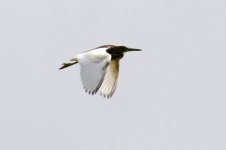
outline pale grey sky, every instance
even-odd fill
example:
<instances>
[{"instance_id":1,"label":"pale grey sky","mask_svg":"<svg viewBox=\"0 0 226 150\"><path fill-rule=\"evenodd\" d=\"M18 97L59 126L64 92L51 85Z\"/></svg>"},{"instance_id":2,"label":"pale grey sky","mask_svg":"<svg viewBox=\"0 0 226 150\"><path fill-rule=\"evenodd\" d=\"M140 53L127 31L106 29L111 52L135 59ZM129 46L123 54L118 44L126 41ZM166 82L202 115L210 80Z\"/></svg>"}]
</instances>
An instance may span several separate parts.
<instances>
[{"instance_id":1,"label":"pale grey sky","mask_svg":"<svg viewBox=\"0 0 226 150\"><path fill-rule=\"evenodd\" d=\"M112 1L102 0L38 0L34 1L26 0L2 0L0 4L0 38L1 42L0 47L1 52L0 59L1 76L0 81L0 150L7 150L155 150L226 150L226 145L226 8L226 0L158 0L153 1L145 0L116 0ZM118 86L114 96L109 100L103 98L98 95L92 96L85 93L82 87L80 79L79 66L75 66L62 71L58 70L62 62L66 61L75 55L103 44L109 44L124 45L136 48L140 48L144 51L137 53L128 53L121 62Z\"/></svg>"}]
</instances>

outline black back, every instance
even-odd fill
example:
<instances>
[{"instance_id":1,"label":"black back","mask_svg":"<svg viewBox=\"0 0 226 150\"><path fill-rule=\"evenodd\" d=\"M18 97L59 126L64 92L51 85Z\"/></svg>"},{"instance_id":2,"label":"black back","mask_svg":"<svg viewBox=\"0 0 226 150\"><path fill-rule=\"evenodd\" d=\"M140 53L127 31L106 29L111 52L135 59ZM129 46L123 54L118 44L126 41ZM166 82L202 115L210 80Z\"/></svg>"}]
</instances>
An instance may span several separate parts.
<instances>
[{"instance_id":1,"label":"black back","mask_svg":"<svg viewBox=\"0 0 226 150\"><path fill-rule=\"evenodd\" d=\"M112 46L106 50L108 54L109 53L111 56L111 60L117 59L121 59L124 55L124 50L125 52L126 47L122 46Z\"/></svg>"}]
</instances>

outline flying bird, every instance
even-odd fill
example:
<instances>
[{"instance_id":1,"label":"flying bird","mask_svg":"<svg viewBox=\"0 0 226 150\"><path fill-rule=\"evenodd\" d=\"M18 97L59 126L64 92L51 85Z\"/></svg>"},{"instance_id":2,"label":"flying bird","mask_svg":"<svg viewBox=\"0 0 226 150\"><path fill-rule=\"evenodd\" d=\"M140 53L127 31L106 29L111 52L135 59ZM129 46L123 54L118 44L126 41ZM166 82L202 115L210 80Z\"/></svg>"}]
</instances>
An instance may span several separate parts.
<instances>
[{"instance_id":1,"label":"flying bird","mask_svg":"<svg viewBox=\"0 0 226 150\"><path fill-rule=\"evenodd\" d=\"M109 98L114 94L117 85L117 81L119 72L119 60L123 57L125 52L136 51L141 51L140 49L130 48L124 46L104 45L88 51L80 54L71 59L69 62L63 63L61 67L59 68L60 70L78 63L81 67L80 73L83 86L86 92L87 92L92 95L97 93L98 91L103 96Z\"/></svg>"}]
</instances>

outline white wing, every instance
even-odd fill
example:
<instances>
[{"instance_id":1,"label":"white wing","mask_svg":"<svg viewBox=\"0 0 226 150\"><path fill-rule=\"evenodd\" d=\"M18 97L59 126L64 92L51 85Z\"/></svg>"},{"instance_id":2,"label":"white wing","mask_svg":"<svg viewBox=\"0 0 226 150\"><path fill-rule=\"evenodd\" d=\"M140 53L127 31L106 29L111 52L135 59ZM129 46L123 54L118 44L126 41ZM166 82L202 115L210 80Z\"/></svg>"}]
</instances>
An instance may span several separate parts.
<instances>
[{"instance_id":1,"label":"white wing","mask_svg":"<svg viewBox=\"0 0 226 150\"><path fill-rule=\"evenodd\" d=\"M101 95L103 95L103 96L108 98L112 97L112 96L115 91L117 84L118 75L119 71L119 60L112 60L110 63L110 64L107 69L107 73L106 74L103 82L99 90Z\"/></svg>"},{"instance_id":2,"label":"white wing","mask_svg":"<svg viewBox=\"0 0 226 150\"><path fill-rule=\"evenodd\" d=\"M111 60L111 55L106 52L106 49L108 48L99 48L79 55L76 57L81 67L81 78L84 89L90 94L96 94L96 93L100 87L104 79L104 77L106 73L106 69L108 66Z\"/></svg>"}]
</instances>

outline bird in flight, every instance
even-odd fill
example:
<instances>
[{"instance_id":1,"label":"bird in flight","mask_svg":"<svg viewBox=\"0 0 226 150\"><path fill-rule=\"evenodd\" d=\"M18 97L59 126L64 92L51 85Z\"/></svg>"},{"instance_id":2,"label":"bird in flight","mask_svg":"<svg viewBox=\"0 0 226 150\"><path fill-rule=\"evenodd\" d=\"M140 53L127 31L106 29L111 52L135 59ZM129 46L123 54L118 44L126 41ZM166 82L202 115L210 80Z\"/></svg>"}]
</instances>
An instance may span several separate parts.
<instances>
[{"instance_id":1,"label":"bird in flight","mask_svg":"<svg viewBox=\"0 0 226 150\"><path fill-rule=\"evenodd\" d=\"M86 52L80 54L71 59L69 62L63 63L61 67L59 68L60 70L78 63L81 67L80 73L83 86L86 92L87 92L92 95L97 93L98 91L103 96L109 98L114 94L117 85L117 81L119 72L119 60L123 57L125 52L136 51L141 51L140 49L130 48L129 48L125 46L104 45L102 46L101 46Z\"/></svg>"}]
</instances>

